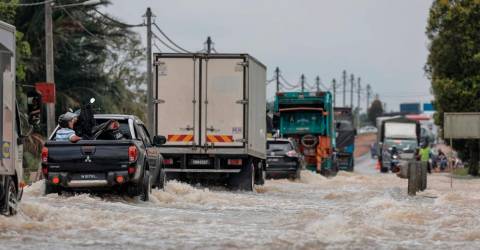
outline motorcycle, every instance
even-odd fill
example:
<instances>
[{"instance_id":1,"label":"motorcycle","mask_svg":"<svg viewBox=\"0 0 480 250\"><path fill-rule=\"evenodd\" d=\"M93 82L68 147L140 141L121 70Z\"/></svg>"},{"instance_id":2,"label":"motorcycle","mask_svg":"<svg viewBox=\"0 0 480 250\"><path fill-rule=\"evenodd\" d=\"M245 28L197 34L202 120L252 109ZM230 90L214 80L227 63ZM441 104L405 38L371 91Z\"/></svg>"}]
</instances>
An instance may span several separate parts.
<instances>
[{"instance_id":1,"label":"motorcycle","mask_svg":"<svg viewBox=\"0 0 480 250\"><path fill-rule=\"evenodd\" d=\"M118 121L114 120L110 120L103 123L97 125L94 116L95 110L93 107L94 101L95 103L95 98L91 98L89 102L85 105L82 105L80 109L75 112L79 117L74 129L77 135L87 140L95 140L99 139L108 140L119 140L126 139L124 135L120 132L120 125Z\"/></svg>"},{"instance_id":2,"label":"motorcycle","mask_svg":"<svg viewBox=\"0 0 480 250\"><path fill-rule=\"evenodd\" d=\"M392 173L396 173L400 171L400 155L398 151L394 146L391 150L390 157L390 170Z\"/></svg>"}]
</instances>

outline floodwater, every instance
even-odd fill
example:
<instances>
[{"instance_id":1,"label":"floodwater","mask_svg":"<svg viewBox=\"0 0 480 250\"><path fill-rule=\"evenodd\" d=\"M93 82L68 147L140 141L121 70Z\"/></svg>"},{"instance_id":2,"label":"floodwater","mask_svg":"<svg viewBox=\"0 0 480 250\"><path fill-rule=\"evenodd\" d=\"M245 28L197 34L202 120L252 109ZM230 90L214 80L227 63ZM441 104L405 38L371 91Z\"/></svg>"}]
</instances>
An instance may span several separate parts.
<instances>
[{"instance_id":1,"label":"floodwater","mask_svg":"<svg viewBox=\"0 0 480 250\"><path fill-rule=\"evenodd\" d=\"M41 183L37 183L26 189L19 216L11 218L0 217L0 249L7 249L320 249L404 249L476 249L480 243L480 219L478 212L480 203L480 180L454 180L452 190L449 176L437 174L429 177L429 189L415 197L408 197L406 193L407 181L390 174L379 174L374 171L374 164L369 158L358 159L355 173L341 173L331 180L304 170L301 181L271 180L254 192L233 192L219 188L193 187L179 182L169 182L165 191L153 191L151 202L143 203L135 200L118 197L99 198L86 195L63 197L52 195L45 197L41 195Z\"/></svg>"}]
</instances>

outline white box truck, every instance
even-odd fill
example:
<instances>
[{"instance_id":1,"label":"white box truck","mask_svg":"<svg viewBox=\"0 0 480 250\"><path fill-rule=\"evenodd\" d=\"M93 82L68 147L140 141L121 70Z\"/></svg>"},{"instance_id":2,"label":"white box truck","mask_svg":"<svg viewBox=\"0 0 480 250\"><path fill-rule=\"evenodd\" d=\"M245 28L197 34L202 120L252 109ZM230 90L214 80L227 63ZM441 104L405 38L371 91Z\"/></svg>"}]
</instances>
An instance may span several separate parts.
<instances>
[{"instance_id":1,"label":"white box truck","mask_svg":"<svg viewBox=\"0 0 480 250\"><path fill-rule=\"evenodd\" d=\"M194 54L160 53L154 55L155 99L155 134L167 136L167 143L161 147L160 151L164 157L164 173L168 177L192 182L215 181L240 190L253 190L254 184L263 184L265 173L266 143L266 66L248 54Z\"/></svg>"},{"instance_id":2,"label":"white box truck","mask_svg":"<svg viewBox=\"0 0 480 250\"><path fill-rule=\"evenodd\" d=\"M15 28L12 26L0 21L0 102L2 107L0 109L0 141L2 146L0 156L0 214L9 215L16 214L18 203L22 195L22 189L24 185L23 178L22 158L23 149L19 139L18 141L20 126L17 113L15 93Z\"/></svg>"}]
</instances>

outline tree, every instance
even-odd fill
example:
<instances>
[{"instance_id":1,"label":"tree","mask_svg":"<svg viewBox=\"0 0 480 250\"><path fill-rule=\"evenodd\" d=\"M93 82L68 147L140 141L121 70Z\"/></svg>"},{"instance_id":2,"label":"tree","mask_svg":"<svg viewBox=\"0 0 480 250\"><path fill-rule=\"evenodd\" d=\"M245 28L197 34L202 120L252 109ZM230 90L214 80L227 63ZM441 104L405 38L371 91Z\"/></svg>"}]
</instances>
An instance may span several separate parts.
<instances>
[{"instance_id":1,"label":"tree","mask_svg":"<svg viewBox=\"0 0 480 250\"><path fill-rule=\"evenodd\" d=\"M480 1L466 0L435 0L431 7L426 33L430 41L429 54L425 68L427 74L431 81L432 91L435 98L434 105L437 111L435 118L438 125L443 127L443 112L476 112L480 111L480 61L480 7ZM478 175L478 143L466 140L453 142L454 148L458 150L470 150L470 175Z\"/></svg>"},{"instance_id":2,"label":"tree","mask_svg":"<svg viewBox=\"0 0 480 250\"><path fill-rule=\"evenodd\" d=\"M382 102L378 99L375 99L368 110L368 119L372 124L376 124L376 118L380 116L384 113L383 106Z\"/></svg>"},{"instance_id":3,"label":"tree","mask_svg":"<svg viewBox=\"0 0 480 250\"><path fill-rule=\"evenodd\" d=\"M140 70L145 61L145 50L141 44L139 35L132 31L129 26L120 22L114 18L97 12L100 7L108 5L109 1L103 1L97 5L77 6L69 8L55 8L52 15L53 25L55 72L55 80L57 96L56 112L57 116L70 108L75 109L92 97L96 98L96 106L104 113L120 113L133 114L143 118L146 105L144 90L145 82L145 73ZM15 25L17 29L17 97L24 105L23 86L45 81L45 59L44 6L16 7L15 3L29 3L33 1L19 0L5 0L0 2L0 19ZM30 147L25 150L38 158L39 143L43 137L35 133L27 139L35 140L36 144L32 142ZM65 0L56 2L63 5L84 2L83 0ZM36 131L45 134L45 124ZM34 162L28 159L24 162Z\"/></svg>"}]
</instances>

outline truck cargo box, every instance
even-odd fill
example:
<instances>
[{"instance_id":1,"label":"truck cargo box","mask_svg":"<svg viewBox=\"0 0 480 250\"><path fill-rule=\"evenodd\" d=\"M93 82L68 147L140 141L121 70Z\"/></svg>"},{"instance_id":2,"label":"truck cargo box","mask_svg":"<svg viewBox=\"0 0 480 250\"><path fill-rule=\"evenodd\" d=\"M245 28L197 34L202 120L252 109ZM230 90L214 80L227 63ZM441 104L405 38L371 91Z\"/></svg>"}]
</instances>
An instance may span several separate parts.
<instances>
[{"instance_id":1,"label":"truck cargo box","mask_svg":"<svg viewBox=\"0 0 480 250\"><path fill-rule=\"evenodd\" d=\"M155 61L155 96L156 102L155 133L165 135L168 142L161 148L164 153L180 152L190 154L234 154L243 153L265 159L266 143L266 67L248 54L191 54L162 53L154 55Z\"/></svg>"}]
</instances>

